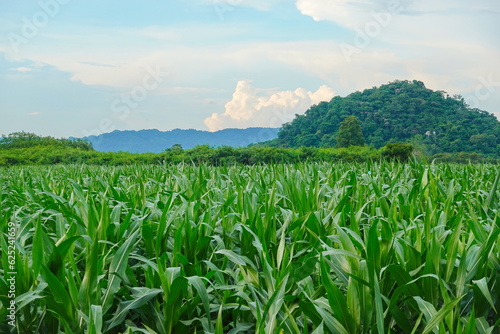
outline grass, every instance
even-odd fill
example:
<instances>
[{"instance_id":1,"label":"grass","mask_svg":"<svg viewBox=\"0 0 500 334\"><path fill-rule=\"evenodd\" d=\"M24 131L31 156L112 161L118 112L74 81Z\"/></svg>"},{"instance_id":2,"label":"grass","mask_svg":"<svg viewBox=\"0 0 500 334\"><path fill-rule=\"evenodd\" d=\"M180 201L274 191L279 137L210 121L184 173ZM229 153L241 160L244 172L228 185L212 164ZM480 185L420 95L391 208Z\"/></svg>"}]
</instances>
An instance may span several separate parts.
<instances>
[{"instance_id":1,"label":"grass","mask_svg":"<svg viewBox=\"0 0 500 334\"><path fill-rule=\"evenodd\" d=\"M17 333L349 333L498 333L500 296L500 211L500 168L496 165L434 165L386 163L360 164L307 163L296 165L279 165L219 167L181 165L167 166L93 167L81 166L31 167L0 169L2 210L0 214L2 277L0 281L0 333L12 331L6 319L8 305L6 273L7 263L7 226L10 221L17 225L16 254Z\"/></svg>"}]
</instances>

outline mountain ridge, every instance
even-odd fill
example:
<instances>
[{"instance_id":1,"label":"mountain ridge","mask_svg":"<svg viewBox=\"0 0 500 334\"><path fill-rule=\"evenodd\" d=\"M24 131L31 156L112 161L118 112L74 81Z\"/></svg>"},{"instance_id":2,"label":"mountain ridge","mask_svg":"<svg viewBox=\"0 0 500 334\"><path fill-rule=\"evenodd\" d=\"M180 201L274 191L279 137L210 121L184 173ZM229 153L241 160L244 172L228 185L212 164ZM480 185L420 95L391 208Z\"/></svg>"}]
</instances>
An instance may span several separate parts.
<instances>
[{"instance_id":1,"label":"mountain ridge","mask_svg":"<svg viewBox=\"0 0 500 334\"><path fill-rule=\"evenodd\" d=\"M212 132L202 130L190 129L175 129L167 131L161 131L157 129L129 130L119 130L94 136L89 136L81 138L90 142L93 146L95 150L105 152L117 152L121 151L135 153L159 153L164 151L174 145L180 145L185 149L189 149L199 145L207 145L215 147L223 146L242 147L261 142L277 138L277 134L280 128L269 128L251 127L243 129L230 128Z\"/></svg>"}]
</instances>

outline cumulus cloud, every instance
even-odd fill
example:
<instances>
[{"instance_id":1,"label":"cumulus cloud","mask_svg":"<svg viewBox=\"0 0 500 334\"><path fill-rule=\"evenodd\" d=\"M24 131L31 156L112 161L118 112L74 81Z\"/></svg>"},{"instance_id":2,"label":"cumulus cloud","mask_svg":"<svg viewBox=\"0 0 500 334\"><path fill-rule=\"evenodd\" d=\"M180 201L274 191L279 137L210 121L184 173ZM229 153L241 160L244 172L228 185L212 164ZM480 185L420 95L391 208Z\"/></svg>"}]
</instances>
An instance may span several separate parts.
<instances>
[{"instance_id":1,"label":"cumulus cloud","mask_svg":"<svg viewBox=\"0 0 500 334\"><path fill-rule=\"evenodd\" d=\"M359 25L360 23L368 21L370 18L370 12L377 11L384 9L384 4L377 1L363 0L365 1L341 0L296 0L296 8L303 14L312 17L315 21L329 20L346 27L354 27Z\"/></svg>"},{"instance_id":2,"label":"cumulus cloud","mask_svg":"<svg viewBox=\"0 0 500 334\"><path fill-rule=\"evenodd\" d=\"M294 118L295 114L303 114L309 107L322 101L328 101L336 95L335 91L331 88L325 85L321 86L316 92L310 92L303 88L298 88L293 91L270 92L253 87L250 81L243 80L238 82L231 101L226 104L224 113L215 113L204 121L205 125L212 131L217 131L226 128L269 127L278 127L282 124L290 121Z\"/></svg>"}]
</instances>

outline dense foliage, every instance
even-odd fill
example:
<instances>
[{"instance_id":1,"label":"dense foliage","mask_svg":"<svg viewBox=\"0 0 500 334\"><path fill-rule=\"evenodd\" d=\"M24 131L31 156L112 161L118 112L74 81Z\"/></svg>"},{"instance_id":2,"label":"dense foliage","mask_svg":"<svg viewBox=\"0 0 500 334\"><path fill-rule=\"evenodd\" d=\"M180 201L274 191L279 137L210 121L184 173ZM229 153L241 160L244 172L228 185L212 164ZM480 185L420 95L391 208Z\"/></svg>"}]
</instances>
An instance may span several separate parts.
<instances>
[{"instance_id":1,"label":"dense foliage","mask_svg":"<svg viewBox=\"0 0 500 334\"><path fill-rule=\"evenodd\" d=\"M327 149L307 148L287 149L271 147L262 147L240 148L226 147L212 148L206 145L201 145L189 150L177 149L169 149L159 154L149 153L137 154L125 152L106 152L88 151L66 148L55 148L50 146L22 149L0 150L0 166L29 165L76 164L82 163L94 165L117 165L179 163L183 162L199 164L203 163L217 166L239 164L248 165L270 163L291 163L309 160L310 161L356 161L379 160L383 157L384 149L376 149L364 147L356 147L337 149Z\"/></svg>"},{"instance_id":2,"label":"dense foliage","mask_svg":"<svg viewBox=\"0 0 500 334\"><path fill-rule=\"evenodd\" d=\"M386 158L407 161L411 156L413 148L411 144L405 155L387 154L394 151L394 148L387 148L377 149L365 147L353 147L337 149L331 148L307 148L287 149L283 148L255 146L243 148L236 148L225 146L214 148L207 145L199 145L191 149L184 150L181 145L175 145L159 154L149 153L137 154L126 152L100 152L93 150L91 144L82 140L55 139L51 137L41 137L33 134L17 133L9 136L0 141L0 166L27 165L76 164L82 163L100 165L162 164L186 162L184 163L207 164L218 166L240 164L247 165L271 163L294 163L304 161L359 161L378 160Z\"/></svg>"},{"instance_id":3,"label":"dense foliage","mask_svg":"<svg viewBox=\"0 0 500 334\"><path fill-rule=\"evenodd\" d=\"M340 148L344 147L357 146L365 146L365 140L362 131L361 123L356 116L349 116L341 122L336 138L336 146Z\"/></svg>"},{"instance_id":4,"label":"dense foliage","mask_svg":"<svg viewBox=\"0 0 500 334\"><path fill-rule=\"evenodd\" d=\"M49 137L40 137L32 134L21 133L9 135L0 141L0 166L70 164L109 165L156 164L186 163L205 164L217 166L240 164L245 165L250 165L272 163L295 163L307 161L316 162L335 162L339 161L350 162L359 162L385 160L407 161L414 158L422 162L428 161L468 163L499 163L500 159L491 158L477 153L467 153L461 152L452 154L444 153L431 156L423 156L419 150L415 152L413 144L391 143L379 149L375 149L371 147L352 146L344 148L319 148L315 147L281 148L263 145L254 145L249 147L237 148L226 146L214 148L207 145L199 145L191 149L184 150L181 145L175 145L158 154L150 153L137 154L126 152L100 152L93 150L88 142L80 140L56 139Z\"/></svg>"},{"instance_id":5,"label":"dense foliage","mask_svg":"<svg viewBox=\"0 0 500 334\"><path fill-rule=\"evenodd\" d=\"M401 164L384 162L363 164L316 164L215 167L199 165L104 167L90 166L15 167L0 170L0 241L1 246L0 291L7 291L8 246L15 250L17 333L264 333L494 333L498 331L500 296L500 214L499 167L491 165L437 165ZM11 329L5 320L9 298L0 293L0 333L9 333ZM16 228L15 243L6 238L9 223Z\"/></svg>"},{"instance_id":6,"label":"dense foliage","mask_svg":"<svg viewBox=\"0 0 500 334\"><path fill-rule=\"evenodd\" d=\"M23 149L37 147L69 148L89 151L93 150L92 144L85 140L76 138L72 139L61 138L61 139L48 136L40 136L32 133L22 132L16 132L0 138L0 150L19 149Z\"/></svg>"},{"instance_id":7,"label":"dense foliage","mask_svg":"<svg viewBox=\"0 0 500 334\"><path fill-rule=\"evenodd\" d=\"M290 123L285 124L273 144L282 147L316 146L321 147L335 147L337 134L340 124L346 117L355 116L361 121L363 133L367 144L376 147L381 147L391 142L411 142L429 155L440 153L473 152L500 157L500 123L493 115L481 110L469 108L460 96L449 97L445 92L428 90L423 83L418 81L397 81L379 87L353 93L345 97L335 97L329 102L324 102L312 107L303 115L299 115Z\"/></svg>"}]
</instances>

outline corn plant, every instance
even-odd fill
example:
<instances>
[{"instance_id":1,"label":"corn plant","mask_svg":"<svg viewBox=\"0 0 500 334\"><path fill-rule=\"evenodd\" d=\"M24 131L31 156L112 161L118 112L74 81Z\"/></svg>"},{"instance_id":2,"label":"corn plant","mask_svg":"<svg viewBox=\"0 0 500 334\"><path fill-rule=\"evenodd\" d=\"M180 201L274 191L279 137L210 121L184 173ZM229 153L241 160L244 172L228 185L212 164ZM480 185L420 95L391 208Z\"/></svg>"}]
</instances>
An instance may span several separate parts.
<instances>
[{"instance_id":1,"label":"corn plant","mask_svg":"<svg viewBox=\"0 0 500 334\"><path fill-rule=\"evenodd\" d=\"M0 307L0 333L264 333L498 333L500 300L500 168L496 165L430 165L371 162L362 164L337 164L319 163L218 167L188 164L115 167L78 166L22 167L0 169L0 237L1 248ZM15 248L15 327L8 324L9 286L8 227L16 225Z\"/></svg>"}]
</instances>

